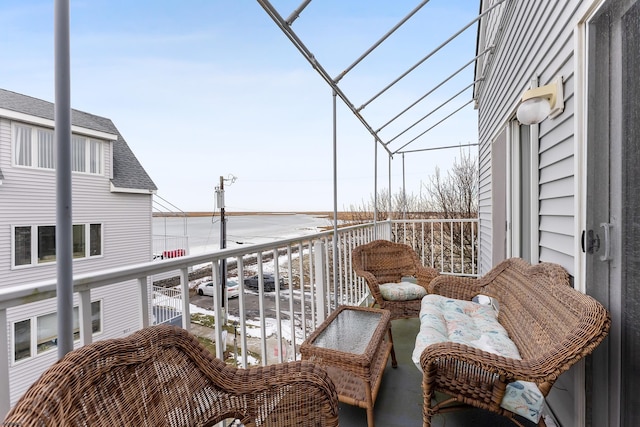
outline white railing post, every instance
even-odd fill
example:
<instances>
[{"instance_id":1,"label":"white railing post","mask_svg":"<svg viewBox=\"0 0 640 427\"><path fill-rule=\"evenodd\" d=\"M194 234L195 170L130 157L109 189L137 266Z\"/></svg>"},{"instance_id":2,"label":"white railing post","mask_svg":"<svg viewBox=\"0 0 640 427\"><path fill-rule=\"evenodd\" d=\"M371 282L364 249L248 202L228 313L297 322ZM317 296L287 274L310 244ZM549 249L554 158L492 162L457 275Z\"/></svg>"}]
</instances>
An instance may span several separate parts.
<instances>
[{"instance_id":1,"label":"white railing post","mask_svg":"<svg viewBox=\"0 0 640 427\"><path fill-rule=\"evenodd\" d=\"M180 278L182 298L182 325L185 330L190 331L190 309L189 280L188 268L184 268L180 269Z\"/></svg>"},{"instance_id":2,"label":"white railing post","mask_svg":"<svg viewBox=\"0 0 640 427\"><path fill-rule=\"evenodd\" d=\"M4 419L10 408L10 392L9 369L10 359L9 361L8 336L4 333L0 333L0 349L4 349L0 353L0 419ZM0 309L0 323L6 330L7 322L7 314L6 309Z\"/></svg>"},{"instance_id":3,"label":"white railing post","mask_svg":"<svg viewBox=\"0 0 640 427\"><path fill-rule=\"evenodd\" d=\"M149 277L146 276L138 278L138 282L140 291L141 303L141 325L143 329L149 326L149 299L148 282L148 278Z\"/></svg>"},{"instance_id":4,"label":"white railing post","mask_svg":"<svg viewBox=\"0 0 640 427\"><path fill-rule=\"evenodd\" d=\"M80 300L79 313L81 325L80 330L80 337L82 345L91 344L92 340L92 318L91 295L91 291L88 289L79 292Z\"/></svg>"},{"instance_id":5,"label":"white railing post","mask_svg":"<svg viewBox=\"0 0 640 427\"><path fill-rule=\"evenodd\" d=\"M316 315L317 325L321 324L325 320L327 312L326 308L328 303L327 296L327 288L326 277L323 268L315 268L316 305ZM314 261L316 266L320 266L325 265L326 262L324 249L322 241L316 241L314 244ZM337 298L337 294L333 297Z\"/></svg>"}]
</instances>

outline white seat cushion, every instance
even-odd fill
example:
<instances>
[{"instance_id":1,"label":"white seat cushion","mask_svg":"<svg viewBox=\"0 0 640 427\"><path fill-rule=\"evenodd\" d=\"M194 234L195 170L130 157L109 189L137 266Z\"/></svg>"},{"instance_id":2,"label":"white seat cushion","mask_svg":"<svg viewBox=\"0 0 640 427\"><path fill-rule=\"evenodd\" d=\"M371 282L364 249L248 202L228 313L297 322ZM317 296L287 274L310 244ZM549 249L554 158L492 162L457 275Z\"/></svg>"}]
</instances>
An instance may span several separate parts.
<instances>
[{"instance_id":1,"label":"white seat cushion","mask_svg":"<svg viewBox=\"0 0 640 427\"><path fill-rule=\"evenodd\" d=\"M388 301L407 301L420 299L428 294L425 288L417 284L406 281L402 281L398 283L387 283L379 285L380 291L384 299Z\"/></svg>"},{"instance_id":2,"label":"white seat cushion","mask_svg":"<svg viewBox=\"0 0 640 427\"><path fill-rule=\"evenodd\" d=\"M412 358L417 367L421 370L420 359L423 350L429 345L441 342L455 342L468 345L492 353L515 359L521 359L517 348L508 336L507 332L497 320L497 312L489 305L484 305L469 301L458 300L433 294L428 294L422 300L420 315L420 330L417 336ZM534 382L517 381L507 385L505 396L501 403L501 407L520 415L538 424L544 399Z\"/></svg>"}]
</instances>

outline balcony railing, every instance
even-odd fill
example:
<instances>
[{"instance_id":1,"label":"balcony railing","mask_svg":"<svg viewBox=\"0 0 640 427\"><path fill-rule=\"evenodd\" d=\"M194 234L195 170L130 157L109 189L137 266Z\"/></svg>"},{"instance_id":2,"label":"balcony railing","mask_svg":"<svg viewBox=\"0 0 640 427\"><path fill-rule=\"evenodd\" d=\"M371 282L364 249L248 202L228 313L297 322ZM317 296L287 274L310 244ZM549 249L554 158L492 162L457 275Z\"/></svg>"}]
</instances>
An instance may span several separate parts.
<instances>
[{"instance_id":1,"label":"balcony railing","mask_svg":"<svg viewBox=\"0 0 640 427\"><path fill-rule=\"evenodd\" d=\"M354 247L379 238L406 243L414 247L425 265L435 266L444 273L472 275L476 273L477 220L425 220L421 221L390 221L339 228L335 240L333 230L270 243L224 249L209 253L183 256L73 276L73 287L80 300L81 346L92 341L91 326L91 291L100 287L133 281L139 286L141 321L137 328L143 328L155 323L179 319L186 330L191 328L190 287L189 273L210 265L215 284L219 283L220 265L224 259L227 265L227 277L257 274L260 280L257 292L259 316L254 320L248 319L246 308L247 291L243 280L239 280L238 319L230 319L219 292L214 294L212 315L214 326L212 339L217 357L224 358L228 331L239 334L235 344L240 354L231 362L245 367L253 363L264 364L299 359L298 347L337 305L363 305L369 302L369 293L365 281L356 276L351 267L351 252ZM0 323L7 325L7 308L56 297L56 279L0 289ZM4 379L0 385L0 418L8 412L10 399L9 371L10 367L9 352L0 352L0 378ZM268 273L274 274L276 284L282 278L284 282L282 289L275 285L275 300L272 309L265 306L264 276ZM168 272L177 272L180 284L173 290L161 290L152 285L155 277L166 277ZM9 348L7 334L0 334L0 348ZM250 355L248 344L250 338L256 350Z\"/></svg>"}]
</instances>

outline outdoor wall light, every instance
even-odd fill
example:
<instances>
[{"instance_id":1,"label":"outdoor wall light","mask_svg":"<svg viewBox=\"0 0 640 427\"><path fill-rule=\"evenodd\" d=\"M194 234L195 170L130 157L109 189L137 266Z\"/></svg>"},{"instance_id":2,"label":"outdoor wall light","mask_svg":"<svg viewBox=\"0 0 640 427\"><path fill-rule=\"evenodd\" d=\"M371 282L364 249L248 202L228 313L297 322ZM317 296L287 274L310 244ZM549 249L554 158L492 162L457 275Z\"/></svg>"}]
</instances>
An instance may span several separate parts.
<instances>
[{"instance_id":1,"label":"outdoor wall light","mask_svg":"<svg viewBox=\"0 0 640 427\"><path fill-rule=\"evenodd\" d=\"M517 118L521 124L531 125L540 123L548 117L553 118L561 114L564 108L563 85L562 76L557 76L553 83L540 87L532 88L524 92L519 106L517 112Z\"/></svg>"}]
</instances>

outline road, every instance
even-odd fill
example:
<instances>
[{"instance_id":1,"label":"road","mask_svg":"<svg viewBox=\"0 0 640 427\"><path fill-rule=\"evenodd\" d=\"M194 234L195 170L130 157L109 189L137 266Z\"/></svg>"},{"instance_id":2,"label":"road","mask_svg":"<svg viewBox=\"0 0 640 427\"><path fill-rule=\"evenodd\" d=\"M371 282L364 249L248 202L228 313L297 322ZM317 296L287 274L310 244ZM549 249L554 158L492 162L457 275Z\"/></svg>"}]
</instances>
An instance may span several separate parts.
<instances>
[{"instance_id":1,"label":"road","mask_svg":"<svg viewBox=\"0 0 640 427\"><path fill-rule=\"evenodd\" d=\"M245 289L244 302L245 300L245 315L247 319L259 319L260 315L260 300L258 292L249 289ZM265 292L263 301L264 303L264 310L267 317L275 317L275 303L276 291L272 292ZM201 296L197 294L191 297L191 303L205 309L213 310L213 296ZM289 289L280 289L280 305L283 312L289 311ZM227 309L230 316L239 317L239 298L234 298L229 301ZM294 311L299 312L299 293L294 291L295 298L294 301Z\"/></svg>"}]
</instances>

